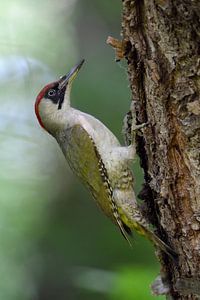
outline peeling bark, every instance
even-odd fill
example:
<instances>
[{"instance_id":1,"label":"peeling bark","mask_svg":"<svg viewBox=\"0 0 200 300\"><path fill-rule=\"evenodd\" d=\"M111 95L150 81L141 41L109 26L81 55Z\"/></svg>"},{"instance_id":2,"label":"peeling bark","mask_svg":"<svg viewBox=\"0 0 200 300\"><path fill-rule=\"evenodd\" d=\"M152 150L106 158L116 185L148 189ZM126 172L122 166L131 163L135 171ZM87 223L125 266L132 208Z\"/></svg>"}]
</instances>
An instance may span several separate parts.
<instances>
[{"instance_id":1,"label":"peeling bark","mask_svg":"<svg viewBox=\"0 0 200 300\"><path fill-rule=\"evenodd\" d=\"M145 183L140 195L144 201L146 214L150 221L156 228L161 237L177 251L179 258L176 265L163 254L161 262L162 268L170 284L170 298L175 299L197 299L200 295L200 100L199 96L200 90L200 2L196 0L179 0L175 1L169 0L123 0L123 12L122 29L123 39L126 43L126 54L132 99L135 104L131 106L136 112L137 124L148 123L144 130L142 136L137 136L137 149L144 172Z\"/></svg>"}]
</instances>

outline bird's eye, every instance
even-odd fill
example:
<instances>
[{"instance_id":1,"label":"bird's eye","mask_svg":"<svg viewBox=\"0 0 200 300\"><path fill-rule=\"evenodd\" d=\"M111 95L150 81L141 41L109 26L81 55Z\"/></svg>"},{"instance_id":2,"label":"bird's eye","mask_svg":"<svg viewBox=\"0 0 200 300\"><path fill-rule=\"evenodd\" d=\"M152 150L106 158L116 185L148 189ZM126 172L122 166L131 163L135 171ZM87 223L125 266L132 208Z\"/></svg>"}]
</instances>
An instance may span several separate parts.
<instances>
[{"instance_id":1,"label":"bird's eye","mask_svg":"<svg viewBox=\"0 0 200 300\"><path fill-rule=\"evenodd\" d=\"M53 96L57 93L56 92L54 89L50 89L48 92L48 96L52 97Z\"/></svg>"}]
</instances>

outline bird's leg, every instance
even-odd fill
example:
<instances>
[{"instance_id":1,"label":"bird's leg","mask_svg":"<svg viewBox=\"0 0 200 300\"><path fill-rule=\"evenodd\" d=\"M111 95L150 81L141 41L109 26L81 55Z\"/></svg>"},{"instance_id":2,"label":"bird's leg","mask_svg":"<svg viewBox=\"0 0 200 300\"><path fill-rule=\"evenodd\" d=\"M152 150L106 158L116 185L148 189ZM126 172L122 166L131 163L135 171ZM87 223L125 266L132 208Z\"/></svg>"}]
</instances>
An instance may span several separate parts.
<instances>
[{"instance_id":1,"label":"bird's leg","mask_svg":"<svg viewBox=\"0 0 200 300\"><path fill-rule=\"evenodd\" d=\"M133 113L131 110L126 116L124 120L124 124L122 132L123 132L125 138L125 142L126 146L120 147L117 149L115 149L116 152L114 153L120 153L121 159L129 160L133 160L135 158L136 152L136 133L140 130L147 125L147 123L139 124L137 126L135 117L133 117Z\"/></svg>"},{"instance_id":2,"label":"bird's leg","mask_svg":"<svg viewBox=\"0 0 200 300\"><path fill-rule=\"evenodd\" d=\"M147 122L145 123L139 124L135 124L135 122L132 122L131 131L131 143L133 147L133 144L135 148L135 142L136 134L139 130L139 133L141 129L145 127L148 123Z\"/></svg>"},{"instance_id":3,"label":"bird's leg","mask_svg":"<svg viewBox=\"0 0 200 300\"><path fill-rule=\"evenodd\" d=\"M111 159L122 162L125 161L130 161L134 159L135 157L136 151L135 147L132 146L134 145L128 145L130 146L126 146L112 147L111 152L110 150Z\"/></svg>"},{"instance_id":4,"label":"bird's leg","mask_svg":"<svg viewBox=\"0 0 200 300\"><path fill-rule=\"evenodd\" d=\"M147 123L137 124L136 123L136 106L137 102L136 101L132 101L131 108L132 117L131 132L131 136L132 140L131 142L135 144L136 133L141 133L141 131L139 131L147 125Z\"/></svg>"},{"instance_id":5,"label":"bird's leg","mask_svg":"<svg viewBox=\"0 0 200 300\"><path fill-rule=\"evenodd\" d=\"M123 122L123 127L122 132L124 136L126 145L131 145L134 149L135 147L136 132L138 134L139 134L141 129L147 125L149 123L136 124L136 110L135 112L136 101L132 101L131 105L130 110L126 115Z\"/></svg>"},{"instance_id":6,"label":"bird's leg","mask_svg":"<svg viewBox=\"0 0 200 300\"><path fill-rule=\"evenodd\" d=\"M131 145L133 144L130 145L125 147L122 147L123 151L126 152L126 156L128 160L133 160L135 157L136 151L135 144Z\"/></svg>"}]
</instances>

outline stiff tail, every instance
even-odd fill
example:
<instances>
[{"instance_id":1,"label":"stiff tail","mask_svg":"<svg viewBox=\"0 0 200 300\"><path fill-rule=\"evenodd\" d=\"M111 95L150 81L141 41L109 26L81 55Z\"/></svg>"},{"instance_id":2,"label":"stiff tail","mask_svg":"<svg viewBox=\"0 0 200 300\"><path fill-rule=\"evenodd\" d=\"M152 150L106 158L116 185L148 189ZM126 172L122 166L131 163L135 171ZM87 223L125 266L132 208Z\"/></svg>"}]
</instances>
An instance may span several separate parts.
<instances>
[{"instance_id":1,"label":"stiff tail","mask_svg":"<svg viewBox=\"0 0 200 300\"><path fill-rule=\"evenodd\" d=\"M178 254L168 245L162 240L153 232L150 229L146 228L147 227L138 223L140 222L132 222L132 224L131 229L132 229L136 230L139 234L144 236L147 238L151 241L152 241L155 246L160 249L165 253L175 262L177 262L178 258Z\"/></svg>"},{"instance_id":2,"label":"stiff tail","mask_svg":"<svg viewBox=\"0 0 200 300\"><path fill-rule=\"evenodd\" d=\"M177 262L178 258L178 256L177 252L174 251L176 250L174 250L162 240L154 233L150 231L148 231L147 235L149 238L154 244L156 246L168 255L173 261Z\"/></svg>"},{"instance_id":3,"label":"stiff tail","mask_svg":"<svg viewBox=\"0 0 200 300\"><path fill-rule=\"evenodd\" d=\"M135 216L135 218L128 218L124 212L119 211L119 210L112 198L111 204L112 202L112 207L114 218L115 216L115 221L125 239L128 241L129 245L131 245L130 241L128 237L129 236L131 235L131 231L134 230L145 237L152 241L155 246L160 249L165 253L175 262L177 262L178 258L178 254L169 246L152 231L148 228L148 224L145 222L144 218L142 218L140 213L139 212L135 210L134 212Z\"/></svg>"}]
</instances>

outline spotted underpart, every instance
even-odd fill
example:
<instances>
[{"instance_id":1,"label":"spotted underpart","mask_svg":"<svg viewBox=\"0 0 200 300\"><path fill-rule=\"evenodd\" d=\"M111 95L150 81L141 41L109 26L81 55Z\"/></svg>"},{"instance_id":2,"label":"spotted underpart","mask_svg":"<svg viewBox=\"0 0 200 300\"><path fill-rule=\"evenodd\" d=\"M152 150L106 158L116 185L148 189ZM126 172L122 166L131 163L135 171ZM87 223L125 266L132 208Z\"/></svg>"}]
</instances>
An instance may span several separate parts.
<instances>
[{"instance_id":1,"label":"spotted underpart","mask_svg":"<svg viewBox=\"0 0 200 300\"><path fill-rule=\"evenodd\" d=\"M58 104L58 110L62 108L62 105L64 101L65 92L66 90L66 86L62 86L64 87L61 89L59 89L59 85L58 83L53 87L52 87L48 90L46 92L44 96L45 99L47 99L51 100L54 104Z\"/></svg>"}]
</instances>

